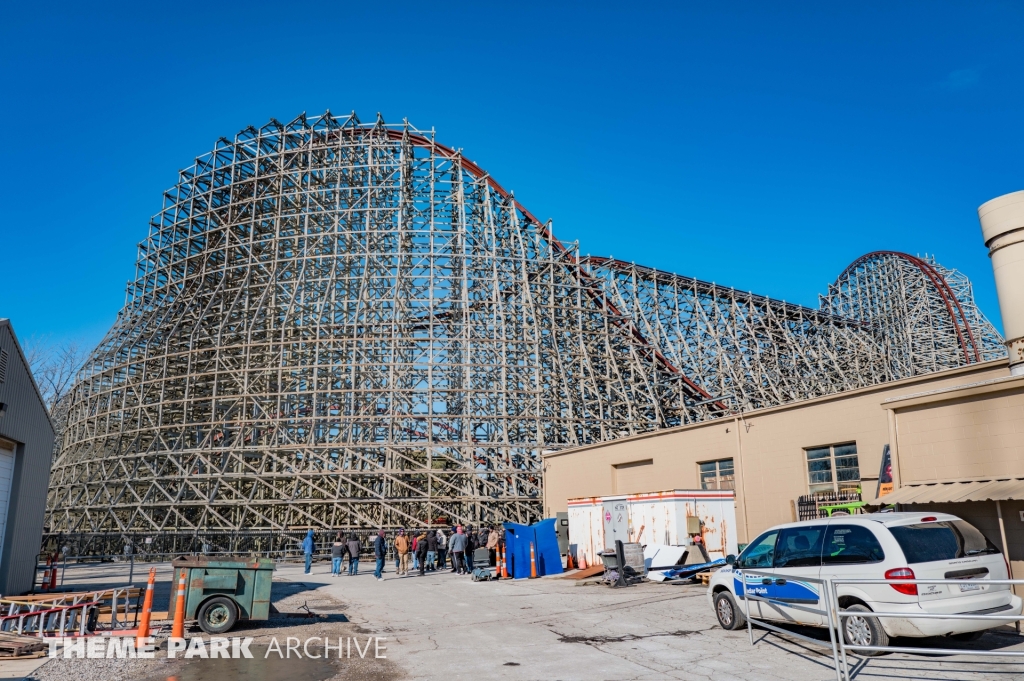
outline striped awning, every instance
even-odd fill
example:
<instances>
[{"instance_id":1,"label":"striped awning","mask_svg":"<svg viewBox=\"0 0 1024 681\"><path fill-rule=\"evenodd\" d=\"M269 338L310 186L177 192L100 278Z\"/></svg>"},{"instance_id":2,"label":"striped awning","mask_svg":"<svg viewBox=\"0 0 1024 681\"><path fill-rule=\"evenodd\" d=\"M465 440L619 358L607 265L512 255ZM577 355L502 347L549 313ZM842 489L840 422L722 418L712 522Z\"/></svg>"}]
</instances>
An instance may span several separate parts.
<instances>
[{"instance_id":1,"label":"striped awning","mask_svg":"<svg viewBox=\"0 0 1024 681\"><path fill-rule=\"evenodd\" d=\"M999 480L992 479L943 483L933 483L908 485L878 499L876 503L883 504L911 504L983 501L1024 500L1024 479L1015 478Z\"/></svg>"}]
</instances>

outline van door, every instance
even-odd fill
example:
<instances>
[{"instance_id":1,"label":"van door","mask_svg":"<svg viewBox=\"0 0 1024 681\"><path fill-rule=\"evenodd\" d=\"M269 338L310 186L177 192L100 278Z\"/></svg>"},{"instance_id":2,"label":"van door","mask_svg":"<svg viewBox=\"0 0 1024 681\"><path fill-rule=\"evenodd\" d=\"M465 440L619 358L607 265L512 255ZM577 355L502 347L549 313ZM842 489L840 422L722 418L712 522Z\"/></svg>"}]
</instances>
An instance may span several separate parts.
<instances>
[{"instance_id":1,"label":"van door","mask_svg":"<svg viewBox=\"0 0 1024 681\"><path fill-rule=\"evenodd\" d=\"M836 579L881 579L885 576L882 563L886 558L880 542L869 527L833 518L827 529L823 545L820 578L825 580ZM860 585L856 588L873 599L884 601L891 587L884 585ZM840 585L840 596L847 587Z\"/></svg>"},{"instance_id":2,"label":"van door","mask_svg":"<svg viewBox=\"0 0 1024 681\"><path fill-rule=\"evenodd\" d=\"M752 594L763 597L770 597L770 587L773 583L773 565L775 549L779 531L773 530L760 535L740 554L734 566L734 571L743 570L757 570L757 574L744 575L746 585L740 583L739 575L734 573L733 592L740 598L745 598L745 594ZM749 611L752 616L761 617L763 612L767 612L760 601L750 601L749 606Z\"/></svg>"},{"instance_id":3,"label":"van door","mask_svg":"<svg viewBox=\"0 0 1024 681\"><path fill-rule=\"evenodd\" d=\"M769 590L771 598L783 604L765 604L766 617L796 623L819 626L824 624L824 615L808 612L802 608L825 610L821 585L803 578L817 579L820 575L822 546L828 523L785 528L781 530L777 543L774 562L774 580Z\"/></svg>"}]
</instances>

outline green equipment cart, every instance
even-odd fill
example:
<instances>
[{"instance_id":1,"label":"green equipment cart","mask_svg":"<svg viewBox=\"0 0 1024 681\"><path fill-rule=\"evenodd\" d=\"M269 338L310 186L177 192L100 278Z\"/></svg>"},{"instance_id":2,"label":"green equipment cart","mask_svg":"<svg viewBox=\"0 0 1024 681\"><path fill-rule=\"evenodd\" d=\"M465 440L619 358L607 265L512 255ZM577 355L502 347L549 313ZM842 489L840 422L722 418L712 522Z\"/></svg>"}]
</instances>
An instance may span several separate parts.
<instances>
[{"instance_id":1,"label":"green equipment cart","mask_svg":"<svg viewBox=\"0 0 1024 681\"><path fill-rule=\"evenodd\" d=\"M238 620L265 620L269 618L271 590L274 562L268 558L225 557L213 559L202 556L180 557L172 562L174 568L171 597L168 611L168 618L174 620L179 579L182 572L186 572L185 620L197 620L201 629L208 634L221 634L230 630Z\"/></svg>"},{"instance_id":2,"label":"green equipment cart","mask_svg":"<svg viewBox=\"0 0 1024 681\"><path fill-rule=\"evenodd\" d=\"M864 501L856 501L854 502L846 502L819 506L818 509L826 511L828 517L835 515L854 515L862 512L861 509L867 505Z\"/></svg>"}]
</instances>

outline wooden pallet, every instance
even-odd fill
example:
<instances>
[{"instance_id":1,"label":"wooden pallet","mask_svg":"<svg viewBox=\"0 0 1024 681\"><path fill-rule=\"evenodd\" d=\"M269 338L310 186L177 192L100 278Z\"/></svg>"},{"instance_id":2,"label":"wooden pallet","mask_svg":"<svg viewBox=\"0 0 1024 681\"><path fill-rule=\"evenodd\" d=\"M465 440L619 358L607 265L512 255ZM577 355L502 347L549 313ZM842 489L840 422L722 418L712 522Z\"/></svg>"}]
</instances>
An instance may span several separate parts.
<instances>
[{"instance_id":1,"label":"wooden pallet","mask_svg":"<svg viewBox=\"0 0 1024 681\"><path fill-rule=\"evenodd\" d=\"M712 572L708 571L698 573L697 577L700 579L701 584L706 586L709 585L712 576Z\"/></svg>"},{"instance_id":2,"label":"wooden pallet","mask_svg":"<svg viewBox=\"0 0 1024 681\"><path fill-rule=\"evenodd\" d=\"M48 653L48 642L37 637L24 636L0 631L0 659L13 659L38 658Z\"/></svg>"},{"instance_id":3,"label":"wooden pallet","mask_svg":"<svg viewBox=\"0 0 1024 681\"><path fill-rule=\"evenodd\" d=\"M580 580L599 575L604 573L605 569L602 564L601 565L593 566L564 575L561 579L567 579Z\"/></svg>"}]
</instances>

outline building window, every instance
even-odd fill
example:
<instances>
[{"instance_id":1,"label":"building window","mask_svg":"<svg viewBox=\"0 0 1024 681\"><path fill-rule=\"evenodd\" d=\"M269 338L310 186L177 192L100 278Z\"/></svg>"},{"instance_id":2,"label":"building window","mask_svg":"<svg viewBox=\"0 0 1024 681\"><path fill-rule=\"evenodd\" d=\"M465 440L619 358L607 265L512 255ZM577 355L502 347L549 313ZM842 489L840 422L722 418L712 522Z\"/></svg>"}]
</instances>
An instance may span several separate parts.
<instances>
[{"instance_id":1,"label":"building window","mask_svg":"<svg viewBox=\"0 0 1024 681\"><path fill-rule=\"evenodd\" d=\"M856 443L814 448L805 450L807 460L809 489L810 493L823 492L858 492L860 487L860 475Z\"/></svg>"},{"instance_id":2,"label":"building window","mask_svg":"<svg viewBox=\"0 0 1024 681\"><path fill-rule=\"evenodd\" d=\"M699 469L701 488L705 490L724 489L734 489L734 473L733 458L701 463L699 465Z\"/></svg>"}]
</instances>

